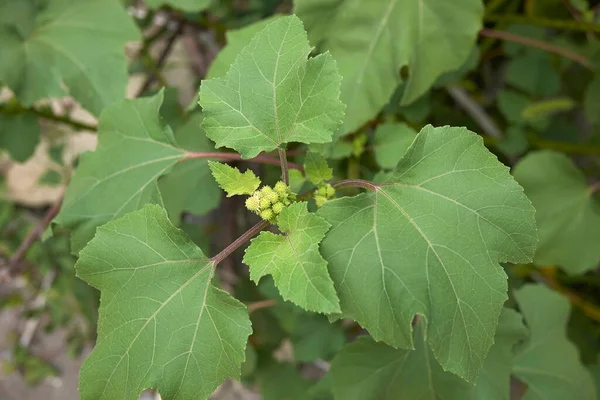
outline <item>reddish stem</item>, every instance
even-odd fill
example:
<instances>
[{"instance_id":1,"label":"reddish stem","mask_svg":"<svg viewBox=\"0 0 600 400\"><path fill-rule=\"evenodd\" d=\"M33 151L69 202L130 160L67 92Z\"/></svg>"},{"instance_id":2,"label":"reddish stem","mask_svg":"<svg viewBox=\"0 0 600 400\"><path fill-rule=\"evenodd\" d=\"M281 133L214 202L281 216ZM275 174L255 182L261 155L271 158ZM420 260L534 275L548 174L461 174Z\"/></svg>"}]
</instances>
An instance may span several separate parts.
<instances>
[{"instance_id":1,"label":"reddish stem","mask_svg":"<svg viewBox=\"0 0 600 400\"><path fill-rule=\"evenodd\" d=\"M508 32L500 31L496 31L491 29L483 28L479 33L481 36L495 38L509 41L541 49L553 53L557 54L570 59L591 70L594 70L594 65L586 58L567 49L555 46L545 42L516 35Z\"/></svg>"},{"instance_id":2,"label":"reddish stem","mask_svg":"<svg viewBox=\"0 0 600 400\"><path fill-rule=\"evenodd\" d=\"M282 178L283 182L287 185L289 185L288 170L288 163L286 153L287 152L283 149L278 149L278 151L282 173Z\"/></svg>"},{"instance_id":3,"label":"reddish stem","mask_svg":"<svg viewBox=\"0 0 600 400\"><path fill-rule=\"evenodd\" d=\"M344 180L334 184L332 186L336 188L347 187L357 187L364 188L369 190L376 191L379 186L379 185L364 180L358 179L347 179L349 180Z\"/></svg>"},{"instance_id":4,"label":"reddish stem","mask_svg":"<svg viewBox=\"0 0 600 400\"><path fill-rule=\"evenodd\" d=\"M255 225L243 234L219 253L213 257L211 259L215 266L221 262L230 255L242 245L253 237L268 226L269 226L269 222L264 220Z\"/></svg>"},{"instance_id":5,"label":"reddish stem","mask_svg":"<svg viewBox=\"0 0 600 400\"><path fill-rule=\"evenodd\" d=\"M266 164L281 166L280 159L264 155L259 155L253 158L249 159L243 159L239 154L235 153L211 152L187 152L186 155L182 161L189 160L189 159L206 158L217 159L225 161L236 161L238 160ZM287 163L288 168L296 169L303 172L303 167L297 164L293 163Z\"/></svg>"}]
</instances>

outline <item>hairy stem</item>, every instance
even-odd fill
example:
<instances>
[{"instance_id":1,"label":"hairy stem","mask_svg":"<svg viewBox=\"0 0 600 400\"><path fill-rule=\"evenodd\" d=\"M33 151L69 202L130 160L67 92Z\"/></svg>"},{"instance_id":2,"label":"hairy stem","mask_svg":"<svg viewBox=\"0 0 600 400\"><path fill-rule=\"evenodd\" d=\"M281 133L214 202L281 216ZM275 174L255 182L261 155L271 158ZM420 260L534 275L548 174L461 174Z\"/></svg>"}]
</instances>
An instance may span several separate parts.
<instances>
[{"instance_id":1,"label":"hairy stem","mask_svg":"<svg viewBox=\"0 0 600 400\"><path fill-rule=\"evenodd\" d=\"M594 65L586 58L567 49L555 46L551 44L538 40L524 37L503 31L496 31L491 29L483 28L480 32L481 36L510 41L528 46L535 47L552 53L557 54L572 60L589 69L594 71Z\"/></svg>"},{"instance_id":2,"label":"hairy stem","mask_svg":"<svg viewBox=\"0 0 600 400\"><path fill-rule=\"evenodd\" d=\"M270 222L263 220L252 227L224 249L219 253L213 257L211 259L215 266L217 265L230 255L242 245L253 237L268 226Z\"/></svg>"},{"instance_id":3,"label":"hairy stem","mask_svg":"<svg viewBox=\"0 0 600 400\"><path fill-rule=\"evenodd\" d=\"M226 161L235 161L239 160L264 164L276 165L279 166L281 161L276 158L265 155L259 155L256 157L249 159L243 159L239 154L235 153L213 152L187 152L182 162L190 159L203 158L216 159ZM303 167L297 164L293 163L287 163L287 167L301 171L303 171Z\"/></svg>"},{"instance_id":4,"label":"hairy stem","mask_svg":"<svg viewBox=\"0 0 600 400\"><path fill-rule=\"evenodd\" d=\"M344 180L337 183L331 185L335 188L350 187L358 187L363 188L374 191L379 187L379 185L360 179L347 179L349 180Z\"/></svg>"},{"instance_id":5,"label":"hairy stem","mask_svg":"<svg viewBox=\"0 0 600 400\"><path fill-rule=\"evenodd\" d=\"M282 174L282 178L283 182L287 185L289 185L288 163L286 153L287 152L283 149L278 149L278 151L280 162Z\"/></svg>"},{"instance_id":6,"label":"hairy stem","mask_svg":"<svg viewBox=\"0 0 600 400\"><path fill-rule=\"evenodd\" d=\"M57 115L51 112L52 111L41 110L31 107L30 108L11 105L10 109L7 107L0 106L0 113L7 115L15 115L31 113L37 116L40 118L52 121L66 124L77 130L82 130L97 131L97 126L92 124L88 124L84 122L76 121L65 115Z\"/></svg>"}]
</instances>

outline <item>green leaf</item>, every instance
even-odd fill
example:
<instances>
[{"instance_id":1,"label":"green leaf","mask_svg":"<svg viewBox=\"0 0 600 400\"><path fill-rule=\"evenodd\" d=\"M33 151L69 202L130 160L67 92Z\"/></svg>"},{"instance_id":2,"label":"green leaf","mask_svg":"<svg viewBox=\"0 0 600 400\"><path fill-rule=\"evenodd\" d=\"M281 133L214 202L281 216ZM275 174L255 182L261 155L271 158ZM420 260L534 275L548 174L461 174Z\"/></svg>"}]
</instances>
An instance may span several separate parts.
<instances>
[{"instance_id":1,"label":"green leaf","mask_svg":"<svg viewBox=\"0 0 600 400\"><path fill-rule=\"evenodd\" d=\"M420 319L415 332L415 350L394 349L382 343L377 343L367 336L362 336L356 341L346 346L333 360L331 370L334 382L333 388L336 398L347 400L376 400L381 399L408 400L419 399L442 400L509 400L510 377L513 359L512 348L517 341L522 340L526 333L519 314L511 310L505 309L501 315L498 329L495 336L495 342L485 360L481 375L473 386L449 372L445 372L435 360L431 351L425 342L425 324Z\"/></svg>"},{"instance_id":2,"label":"green leaf","mask_svg":"<svg viewBox=\"0 0 600 400\"><path fill-rule=\"evenodd\" d=\"M307 177L312 183L317 184L331 179L333 175L333 170L328 166L327 162L320 154L312 152L308 152L304 161L304 169Z\"/></svg>"},{"instance_id":3,"label":"green leaf","mask_svg":"<svg viewBox=\"0 0 600 400\"><path fill-rule=\"evenodd\" d=\"M382 174L379 184L372 184L370 193L329 201L317 212L333 226L320 246L341 302L342 316L354 319L371 333L375 340L385 342L395 347L413 348L411 323L416 314L423 315L427 322L427 340L442 367L473 383L493 342L494 332L507 292L506 276L497 262L530 262L537 242L533 207L509 172L484 146L481 138L463 128L427 126L419 133L394 173Z\"/></svg>"},{"instance_id":4,"label":"green leaf","mask_svg":"<svg viewBox=\"0 0 600 400\"><path fill-rule=\"evenodd\" d=\"M526 93L537 96L550 96L556 94L560 89L560 76L553 66L548 54L543 52L535 52L516 57L511 60L506 71L506 82L511 85L526 92Z\"/></svg>"},{"instance_id":5,"label":"green leaf","mask_svg":"<svg viewBox=\"0 0 600 400\"><path fill-rule=\"evenodd\" d=\"M311 49L301 22L295 15L276 19L256 35L235 60L225 78L210 79L202 82L200 90L200 101L205 117L203 124L208 136L219 147L227 146L237 150L245 158L252 158L262 151L271 151L288 142L319 143L329 142L341 123L345 106L339 101L339 87L341 79L337 72L336 64L328 53L307 59Z\"/></svg>"},{"instance_id":6,"label":"green leaf","mask_svg":"<svg viewBox=\"0 0 600 400\"><path fill-rule=\"evenodd\" d=\"M9 115L0 115L0 149L6 149L14 161L20 162L24 162L32 156L40 140L40 126L37 117L31 114Z\"/></svg>"},{"instance_id":7,"label":"green leaf","mask_svg":"<svg viewBox=\"0 0 600 400\"><path fill-rule=\"evenodd\" d=\"M211 174L207 159L198 158L187 160L181 163L176 164L168 175L162 176L159 180L159 186L165 207L173 221L178 221L183 211L187 211L197 215L202 215L219 206L222 193ZM199 152L208 151L215 151L213 143L206 137L204 130L200 126L202 119L202 114L194 113L178 128L174 134L177 144L186 150Z\"/></svg>"},{"instance_id":8,"label":"green leaf","mask_svg":"<svg viewBox=\"0 0 600 400\"><path fill-rule=\"evenodd\" d=\"M513 374L529 386L523 400L560 400L570 398L576 393L577 399L586 400L596 399L595 388L590 374L580 361L576 347L568 341L566 334L566 325L568 321L570 309L569 300L541 285L527 285L514 292L516 299L531 333L530 337L520 348L516 356Z\"/></svg>"},{"instance_id":9,"label":"green leaf","mask_svg":"<svg viewBox=\"0 0 600 400\"><path fill-rule=\"evenodd\" d=\"M522 186L536 209L536 218L539 231L540 241L534 260L537 265L559 265L570 274L578 274L595 268L600 261L600 246L596 246L600 239L600 202L593 194L586 182L585 176L572 162L567 156L553 151L539 151L526 156L516 167L513 174Z\"/></svg>"},{"instance_id":10,"label":"green leaf","mask_svg":"<svg viewBox=\"0 0 600 400\"><path fill-rule=\"evenodd\" d=\"M210 7L212 0L145 0L147 5L153 8L158 8L164 5L168 5L174 8L182 10L188 12L199 12L204 10Z\"/></svg>"},{"instance_id":11,"label":"green leaf","mask_svg":"<svg viewBox=\"0 0 600 400\"><path fill-rule=\"evenodd\" d=\"M386 169L393 169L404 155L416 136L416 132L409 126L404 123L388 122L378 126L375 132L373 145L375 158L380 167Z\"/></svg>"},{"instance_id":12,"label":"green leaf","mask_svg":"<svg viewBox=\"0 0 600 400\"><path fill-rule=\"evenodd\" d=\"M260 186L261 180L255 175L253 171L249 169L242 173L236 168L223 163L209 161L208 164L212 172L213 176L221 188L227 193L227 197L230 197L234 195L250 195Z\"/></svg>"},{"instance_id":13,"label":"green leaf","mask_svg":"<svg viewBox=\"0 0 600 400\"><path fill-rule=\"evenodd\" d=\"M525 95L513 90L505 89L498 93L498 108L507 121L513 124L524 124L523 116L523 112L531 103L530 99Z\"/></svg>"},{"instance_id":14,"label":"green leaf","mask_svg":"<svg viewBox=\"0 0 600 400\"><path fill-rule=\"evenodd\" d=\"M295 0L295 11L305 24L311 41L321 49L330 51L337 62L342 76L342 100L348 107L341 133L354 131L375 116L388 101L401 79L401 70L407 69L408 78L404 82L405 90L401 101L403 105L413 102L430 88L438 76L461 67L468 58L482 24L483 6L481 0L458 0L450 2L435 0L378 0L372 1L366 6L350 0Z\"/></svg>"},{"instance_id":15,"label":"green leaf","mask_svg":"<svg viewBox=\"0 0 600 400\"><path fill-rule=\"evenodd\" d=\"M278 225L283 235L267 232L263 232L251 241L251 245L246 249L243 261L250 267L250 278L257 283L264 275L271 274L283 298L290 301L307 310L325 313L334 313L340 311L338 298L334 289L333 283L327 271L327 263L319 253L319 245L330 226L324 219L308 211L306 202L292 204L284 209L278 217Z\"/></svg>"},{"instance_id":16,"label":"green leaf","mask_svg":"<svg viewBox=\"0 0 600 400\"><path fill-rule=\"evenodd\" d=\"M0 5L0 40L2 47L0 54L0 80L8 85L24 105L29 106L41 98L72 96L80 102L84 108L97 115L108 105L124 98L127 81L127 66L124 50L126 42L140 40L140 33L131 19L117 0L65 0L61 1L5 0Z\"/></svg>"},{"instance_id":17,"label":"green leaf","mask_svg":"<svg viewBox=\"0 0 600 400\"><path fill-rule=\"evenodd\" d=\"M76 267L78 276L101 291L101 302L97 344L81 369L79 388L82 399L113 399L136 400L145 388L157 388L164 400L207 398L222 381L229 376L238 377L245 353L245 345L251 329L246 307L226 293L211 284L216 263L209 259L179 230L171 224L165 211L158 206L148 205L143 208L98 228L98 233L81 252Z\"/></svg>"},{"instance_id":18,"label":"green leaf","mask_svg":"<svg viewBox=\"0 0 600 400\"><path fill-rule=\"evenodd\" d=\"M308 400L308 391L311 385L308 381L304 379L296 369L294 365L287 363L272 363L258 372L257 376L261 394L263 400Z\"/></svg>"},{"instance_id":19,"label":"green leaf","mask_svg":"<svg viewBox=\"0 0 600 400\"><path fill-rule=\"evenodd\" d=\"M585 115L588 121L593 124L600 124L600 74L598 74L590 83L586 89L584 101L584 107Z\"/></svg>"},{"instance_id":20,"label":"green leaf","mask_svg":"<svg viewBox=\"0 0 600 400\"><path fill-rule=\"evenodd\" d=\"M226 36L227 44L217 55L209 67L206 78L208 79L217 78L225 78L228 70L238 56L247 45L249 45L253 37L273 21L280 17L280 15L277 15L261 20L239 29L226 31Z\"/></svg>"},{"instance_id":21,"label":"green leaf","mask_svg":"<svg viewBox=\"0 0 600 400\"><path fill-rule=\"evenodd\" d=\"M184 157L185 152L175 147L171 131L168 127L161 126L158 112L162 102L163 96L161 91L155 97L132 100L124 100L111 106L104 111L99 123L98 142L96 152L82 154L77 169L67 190L62 208L54 222L72 230L72 249L76 254L93 237L96 227L140 208L149 203L162 204L162 200L157 183L158 178L169 171L173 165Z\"/></svg>"}]
</instances>

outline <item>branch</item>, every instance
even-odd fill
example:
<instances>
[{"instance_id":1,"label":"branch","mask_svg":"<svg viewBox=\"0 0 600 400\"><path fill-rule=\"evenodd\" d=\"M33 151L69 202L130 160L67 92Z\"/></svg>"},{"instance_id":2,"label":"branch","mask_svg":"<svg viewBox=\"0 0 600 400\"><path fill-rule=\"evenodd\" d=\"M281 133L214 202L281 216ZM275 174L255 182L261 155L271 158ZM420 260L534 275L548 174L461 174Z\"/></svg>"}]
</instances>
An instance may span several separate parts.
<instances>
[{"instance_id":1,"label":"branch","mask_svg":"<svg viewBox=\"0 0 600 400\"><path fill-rule=\"evenodd\" d=\"M44 217L29 233L8 263L8 273L14 273L17 269L18 265L29 249L41 236L51 222L58 213L62 204L62 198L48 210Z\"/></svg>"},{"instance_id":2,"label":"branch","mask_svg":"<svg viewBox=\"0 0 600 400\"><path fill-rule=\"evenodd\" d=\"M270 222L263 220L252 227L218 254L210 259L214 264L215 267L217 265L230 255L242 245L253 237L268 226Z\"/></svg>"},{"instance_id":3,"label":"branch","mask_svg":"<svg viewBox=\"0 0 600 400\"><path fill-rule=\"evenodd\" d=\"M246 304L248 311L249 315L250 314L258 310L274 306L277 304L276 300L271 299L267 299L267 300L258 301L249 303Z\"/></svg>"},{"instance_id":4,"label":"branch","mask_svg":"<svg viewBox=\"0 0 600 400\"><path fill-rule=\"evenodd\" d=\"M484 16L484 21L489 22L516 23L521 23L556 29L571 30L589 32L600 32L600 25L593 24L583 21L561 20L542 18L533 18L516 14L505 14L501 15L495 14L488 14Z\"/></svg>"},{"instance_id":5,"label":"branch","mask_svg":"<svg viewBox=\"0 0 600 400\"><path fill-rule=\"evenodd\" d=\"M239 154L235 153L213 152L194 152L188 151L182 162L191 159L204 158L217 159L225 161L237 161L237 160L264 164L275 165L280 166L280 160L276 158L265 155L259 155L256 157L249 159L243 159ZM293 163L287 163L288 168L296 169L300 171L304 171L303 167L297 164Z\"/></svg>"},{"instance_id":6,"label":"branch","mask_svg":"<svg viewBox=\"0 0 600 400\"><path fill-rule=\"evenodd\" d=\"M280 149L279 147L278 151L280 162L282 174L282 178L283 182L287 185L289 185L288 166L287 158L285 149Z\"/></svg>"},{"instance_id":7,"label":"branch","mask_svg":"<svg viewBox=\"0 0 600 400\"><path fill-rule=\"evenodd\" d=\"M10 107L2 106L0 104L0 113L7 115L32 114L44 119L66 124L77 130L97 131L97 126L74 120L65 115L58 115L46 110L41 110L31 107L27 108L20 105L11 104Z\"/></svg>"},{"instance_id":8,"label":"branch","mask_svg":"<svg viewBox=\"0 0 600 400\"><path fill-rule=\"evenodd\" d=\"M505 40L541 49L552 53L557 54L572 60L593 71L595 68L591 61L586 58L567 49L555 46L551 44L538 40L519 36L508 32L500 31L496 31L491 29L483 28L479 33L481 36Z\"/></svg>"}]
</instances>

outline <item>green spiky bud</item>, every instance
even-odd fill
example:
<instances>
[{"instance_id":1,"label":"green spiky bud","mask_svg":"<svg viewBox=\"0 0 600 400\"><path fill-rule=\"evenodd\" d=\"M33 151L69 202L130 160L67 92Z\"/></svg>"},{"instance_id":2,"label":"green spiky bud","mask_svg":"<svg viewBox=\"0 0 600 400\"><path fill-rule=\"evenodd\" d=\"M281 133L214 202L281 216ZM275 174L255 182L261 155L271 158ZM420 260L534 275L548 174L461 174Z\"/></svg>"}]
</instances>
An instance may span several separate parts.
<instances>
[{"instance_id":1,"label":"green spiky bud","mask_svg":"<svg viewBox=\"0 0 600 400\"><path fill-rule=\"evenodd\" d=\"M256 212L260 209L260 201L257 196L252 196L247 199L245 203L246 207L249 211Z\"/></svg>"},{"instance_id":2,"label":"green spiky bud","mask_svg":"<svg viewBox=\"0 0 600 400\"><path fill-rule=\"evenodd\" d=\"M329 198L333 198L335 195L335 189L329 184L327 184L326 187L326 196Z\"/></svg>"},{"instance_id":3,"label":"green spiky bud","mask_svg":"<svg viewBox=\"0 0 600 400\"><path fill-rule=\"evenodd\" d=\"M290 199L286 198L282 199L281 201L285 206L289 206L291 204Z\"/></svg>"},{"instance_id":4,"label":"green spiky bud","mask_svg":"<svg viewBox=\"0 0 600 400\"><path fill-rule=\"evenodd\" d=\"M266 197L271 193L274 193L274 190L269 186L263 186L260 190L260 192L261 196Z\"/></svg>"},{"instance_id":5,"label":"green spiky bud","mask_svg":"<svg viewBox=\"0 0 600 400\"><path fill-rule=\"evenodd\" d=\"M285 205L281 202L277 202L273 204L272 207L273 212L278 215L283 210L284 206Z\"/></svg>"},{"instance_id":6,"label":"green spiky bud","mask_svg":"<svg viewBox=\"0 0 600 400\"><path fill-rule=\"evenodd\" d=\"M320 186L316 191L316 195L321 196L327 196L327 188L324 186Z\"/></svg>"},{"instance_id":7,"label":"green spiky bud","mask_svg":"<svg viewBox=\"0 0 600 400\"><path fill-rule=\"evenodd\" d=\"M278 181L275 185L274 189L277 194L281 196L287 196L289 193L289 188L284 182L280 181Z\"/></svg>"},{"instance_id":8,"label":"green spiky bud","mask_svg":"<svg viewBox=\"0 0 600 400\"><path fill-rule=\"evenodd\" d=\"M315 196L315 199L317 207L319 207L319 208L329 200L324 196Z\"/></svg>"},{"instance_id":9,"label":"green spiky bud","mask_svg":"<svg viewBox=\"0 0 600 400\"><path fill-rule=\"evenodd\" d=\"M264 197L262 197L259 202L260 208L263 209L269 208L271 204L271 201L268 199Z\"/></svg>"},{"instance_id":10,"label":"green spiky bud","mask_svg":"<svg viewBox=\"0 0 600 400\"><path fill-rule=\"evenodd\" d=\"M273 191L271 191L266 194L265 198L269 200L272 204L276 203L280 199L279 195L275 192Z\"/></svg>"},{"instance_id":11,"label":"green spiky bud","mask_svg":"<svg viewBox=\"0 0 600 400\"><path fill-rule=\"evenodd\" d=\"M266 209L260 212L260 217L265 220L271 220L274 216L274 214L272 210L270 209Z\"/></svg>"}]
</instances>

